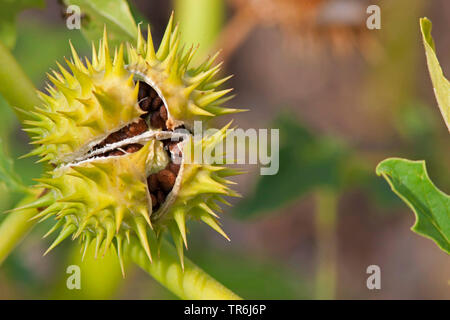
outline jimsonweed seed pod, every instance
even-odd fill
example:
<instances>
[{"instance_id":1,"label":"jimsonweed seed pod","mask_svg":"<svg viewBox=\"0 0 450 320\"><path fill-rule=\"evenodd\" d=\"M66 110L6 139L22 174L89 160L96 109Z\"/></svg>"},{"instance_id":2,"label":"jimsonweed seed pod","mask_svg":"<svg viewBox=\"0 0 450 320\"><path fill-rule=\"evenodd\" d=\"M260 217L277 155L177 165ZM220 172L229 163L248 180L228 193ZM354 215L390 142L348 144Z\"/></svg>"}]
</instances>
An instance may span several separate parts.
<instances>
[{"instance_id":1,"label":"jimsonweed seed pod","mask_svg":"<svg viewBox=\"0 0 450 320\"><path fill-rule=\"evenodd\" d=\"M220 211L219 202L227 203L222 196L238 196L228 186L231 182L225 178L239 173L215 163L197 163L193 158L193 149L209 150L224 140L228 126L200 140L194 139L190 131L195 120L206 120L220 115L243 111L222 107L230 90L217 90L228 78L216 79L221 65L214 65L215 56L196 67L189 66L196 50L183 50L180 45L178 27L173 25L172 15L158 51L154 50L150 29L146 41L139 28L136 45L127 43L119 46L111 57L106 31L98 47L92 46L92 59L82 62L72 45L72 59L66 60L69 70L58 64L60 70L48 75L52 85L47 85L47 93L39 93L43 104L30 113L24 130L32 134L33 143L37 147L28 155L37 155L52 168L39 181L38 187L47 190L40 198L26 207L40 208L34 219L55 219L56 223L47 235L60 231L48 252L69 236L81 240L85 252L90 243L95 243L95 254L105 252L114 244L123 270L122 243L136 236L151 261L153 254L149 242L150 238L160 241L166 231L170 232L183 265L183 246L187 246L186 221L190 219L200 220L227 238L219 225L215 211ZM184 128L183 133L176 132L176 128ZM155 237L147 237L151 231Z\"/></svg>"}]
</instances>

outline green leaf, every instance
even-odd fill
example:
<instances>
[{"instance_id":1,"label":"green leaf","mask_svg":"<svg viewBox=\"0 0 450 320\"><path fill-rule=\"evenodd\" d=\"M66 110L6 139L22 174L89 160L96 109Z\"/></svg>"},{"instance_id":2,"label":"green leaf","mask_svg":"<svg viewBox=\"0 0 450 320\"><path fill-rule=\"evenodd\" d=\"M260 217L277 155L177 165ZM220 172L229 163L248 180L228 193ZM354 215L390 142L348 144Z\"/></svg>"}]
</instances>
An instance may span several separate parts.
<instances>
[{"instance_id":1,"label":"green leaf","mask_svg":"<svg viewBox=\"0 0 450 320\"><path fill-rule=\"evenodd\" d=\"M412 161L404 159L394 158L383 160L376 168L377 174L383 176L387 181L393 190L414 212L416 216L416 221L412 228L413 231L436 242L441 249L450 254L450 197L438 189L431 181L427 173L424 161Z\"/></svg>"},{"instance_id":2,"label":"green leaf","mask_svg":"<svg viewBox=\"0 0 450 320\"><path fill-rule=\"evenodd\" d=\"M441 68L435 52L435 48L433 39L431 35L432 24L431 21L426 18L422 18L420 21L421 30L426 54L428 67L430 75L433 85L436 98L441 112L445 122L450 132L450 83L445 77Z\"/></svg>"},{"instance_id":3,"label":"green leaf","mask_svg":"<svg viewBox=\"0 0 450 320\"><path fill-rule=\"evenodd\" d=\"M82 16L83 16L81 30L85 37L90 40L96 41L101 38L103 34L104 26L106 25L108 33L108 37L112 44L114 46L124 41L134 41L137 36L137 27L129 8L127 1L123 0L98 0L94 1L88 0L64 0L64 2L67 6L72 5L76 5L80 7Z\"/></svg>"},{"instance_id":4,"label":"green leaf","mask_svg":"<svg viewBox=\"0 0 450 320\"><path fill-rule=\"evenodd\" d=\"M41 8L45 5L43 0L0 0L0 40L10 49L14 47L16 40L17 35L16 32L16 18L17 14L26 9L31 8Z\"/></svg>"},{"instance_id":5,"label":"green leaf","mask_svg":"<svg viewBox=\"0 0 450 320\"><path fill-rule=\"evenodd\" d=\"M13 162L11 158L6 155L4 146L2 141L0 138L0 183L4 183L9 190L12 191L25 193L29 193L29 189L25 186L23 184L19 176L15 172L13 166Z\"/></svg>"},{"instance_id":6,"label":"green leaf","mask_svg":"<svg viewBox=\"0 0 450 320\"><path fill-rule=\"evenodd\" d=\"M316 136L311 133L299 123L295 116L286 113L279 116L272 127L280 129L279 172L275 175L260 176L254 191L238 204L234 211L238 217L248 218L261 213L281 208L316 188L323 187L337 189L343 184L343 177L345 162L348 152L347 148L338 141L328 137Z\"/></svg>"}]
</instances>

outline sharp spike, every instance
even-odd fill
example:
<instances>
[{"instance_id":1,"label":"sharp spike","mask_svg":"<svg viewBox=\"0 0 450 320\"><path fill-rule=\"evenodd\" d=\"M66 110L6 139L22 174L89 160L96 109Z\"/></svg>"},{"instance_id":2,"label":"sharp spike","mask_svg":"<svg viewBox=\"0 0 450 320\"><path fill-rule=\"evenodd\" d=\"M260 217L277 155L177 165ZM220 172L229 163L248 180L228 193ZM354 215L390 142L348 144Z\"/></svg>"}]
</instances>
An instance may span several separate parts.
<instances>
[{"instance_id":1,"label":"sharp spike","mask_svg":"<svg viewBox=\"0 0 450 320\"><path fill-rule=\"evenodd\" d=\"M106 236L105 245L103 253L103 257L105 255L111 244L114 238L115 234L115 229L114 222L109 220L107 221L105 221L106 229Z\"/></svg>"},{"instance_id":2,"label":"sharp spike","mask_svg":"<svg viewBox=\"0 0 450 320\"><path fill-rule=\"evenodd\" d=\"M96 242L95 251L95 255L94 256L96 260L102 243L104 238L105 232L102 228L99 228L98 233L97 231Z\"/></svg>"},{"instance_id":3,"label":"sharp spike","mask_svg":"<svg viewBox=\"0 0 450 320\"><path fill-rule=\"evenodd\" d=\"M122 223L125 213L126 208L121 206L117 208L115 212L115 217L116 233L119 233L120 228L122 224Z\"/></svg>"},{"instance_id":4,"label":"sharp spike","mask_svg":"<svg viewBox=\"0 0 450 320\"><path fill-rule=\"evenodd\" d=\"M197 205L199 206L197 207L199 207L203 210L207 212L209 214L216 218L220 218L219 217L206 203L201 203Z\"/></svg>"},{"instance_id":5,"label":"sharp spike","mask_svg":"<svg viewBox=\"0 0 450 320\"><path fill-rule=\"evenodd\" d=\"M50 192L30 203L23 206L6 211L7 213L12 212L20 211L25 209L36 208L46 207L54 203L55 199L53 193Z\"/></svg>"},{"instance_id":6,"label":"sharp spike","mask_svg":"<svg viewBox=\"0 0 450 320\"><path fill-rule=\"evenodd\" d=\"M117 253L121 270L123 278L125 278L125 274L123 256L123 236L119 234L119 235L116 236L117 246Z\"/></svg>"},{"instance_id":7,"label":"sharp spike","mask_svg":"<svg viewBox=\"0 0 450 320\"><path fill-rule=\"evenodd\" d=\"M203 96L202 96L196 100L196 102L200 107L204 107L210 104L224 96L233 90L234 89L227 89L225 90L224 90L212 92Z\"/></svg>"},{"instance_id":8,"label":"sharp spike","mask_svg":"<svg viewBox=\"0 0 450 320\"><path fill-rule=\"evenodd\" d=\"M157 59L161 61L165 59L168 54L170 46L170 39L172 34L173 26L174 14L173 11L170 18L166 29L162 40L159 48L156 54Z\"/></svg>"},{"instance_id":9,"label":"sharp spike","mask_svg":"<svg viewBox=\"0 0 450 320\"><path fill-rule=\"evenodd\" d=\"M112 71L112 63L109 51L108 39L107 34L106 27L106 23L104 27L104 28L102 44L102 52L105 65L105 75L110 75Z\"/></svg>"},{"instance_id":10,"label":"sharp spike","mask_svg":"<svg viewBox=\"0 0 450 320\"><path fill-rule=\"evenodd\" d=\"M88 248L92 240L92 236L90 232L89 231L85 233L84 245L83 248L81 261L82 260L83 262Z\"/></svg>"},{"instance_id":11,"label":"sharp spike","mask_svg":"<svg viewBox=\"0 0 450 320\"><path fill-rule=\"evenodd\" d=\"M61 227L62 227L65 222L64 219L60 219L60 220L56 222L52 228L42 237L43 239L47 237L55 231Z\"/></svg>"},{"instance_id":12,"label":"sharp spike","mask_svg":"<svg viewBox=\"0 0 450 320\"><path fill-rule=\"evenodd\" d=\"M71 51L73 60L76 67L84 71L85 68L75 49L70 40L69 39L69 44Z\"/></svg>"},{"instance_id":13,"label":"sharp spike","mask_svg":"<svg viewBox=\"0 0 450 320\"><path fill-rule=\"evenodd\" d=\"M71 235L76 230L76 226L73 224L69 224L64 227L58 236L55 240L47 250L44 254L44 256L46 255L58 245L65 239Z\"/></svg>"},{"instance_id":14,"label":"sharp spike","mask_svg":"<svg viewBox=\"0 0 450 320\"><path fill-rule=\"evenodd\" d=\"M156 55L152 38L150 25L148 25L147 40L147 48L146 57L146 61L150 62L155 60L156 59Z\"/></svg>"},{"instance_id":15,"label":"sharp spike","mask_svg":"<svg viewBox=\"0 0 450 320\"><path fill-rule=\"evenodd\" d=\"M230 241L230 239L218 224L216 220L210 215L206 212L202 212L201 214L200 212L200 218L202 221L208 225L213 229L224 237L229 241Z\"/></svg>"},{"instance_id":16,"label":"sharp spike","mask_svg":"<svg viewBox=\"0 0 450 320\"><path fill-rule=\"evenodd\" d=\"M184 270L184 256L183 239L179 231L178 227L174 224L169 224L169 229L171 233L180 261L182 268L183 272Z\"/></svg>"},{"instance_id":17,"label":"sharp spike","mask_svg":"<svg viewBox=\"0 0 450 320\"><path fill-rule=\"evenodd\" d=\"M45 209L41 211L37 214L28 220L31 221L36 220L48 215L50 216L55 214L64 208L64 205L59 204L57 203L53 203L53 204L49 206Z\"/></svg>"},{"instance_id":18,"label":"sharp spike","mask_svg":"<svg viewBox=\"0 0 450 320\"><path fill-rule=\"evenodd\" d=\"M149 244L147 235L147 231L146 226L147 222L143 219L138 217L134 219L136 227L135 231L139 239L141 244L147 255L150 261L151 262L152 262L152 258Z\"/></svg>"},{"instance_id":19,"label":"sharp spike","mask_svg":"<svg viewBox=\"0 0 450 320\"><path fill-rule=\"evenodd\" d=\"M153 228L150 218L151 212L150 212L145 208L141 208L139 211L140 214L145 220L151 229L153 229Z\"/></svg>"},{"instance_id":20,"label":"sharp spike","mask_svg":"<svg viewBox=\"0 0 450 320\"><path fill-rule=\"evenodd\" d=\"M119 77L121 77L126 74L125 73L124 61L123 44L120 44L120 46L118 52L116 56L115 63L113 69L114 74Z\"/></svg>"},{"instance_id":21,"label":"sharp spike","mask_svg":"<svg viewBox=\"0 0 450 320\"><path fill-rule=\"evenodd\" d=\"M185 220L185 213L184 208L177 208L179 209L175 210L173 214L174 218L175 221L178 227L180 233L183 239L184 244L187 249L186 225Z\"/></svg>"},{"instance_id":22,"label":"sharp spike","mask_svg":"<svg viewBox=\"0 0 450 320\"><path fill-rule=\"evenodd\" d=\"M136 49L138 53L139 54L143 56L145 53L145 41L142 34L141 30L141 26L142 22L140 22L137 26L137 42Z\"/></svg>"}]
</instances>

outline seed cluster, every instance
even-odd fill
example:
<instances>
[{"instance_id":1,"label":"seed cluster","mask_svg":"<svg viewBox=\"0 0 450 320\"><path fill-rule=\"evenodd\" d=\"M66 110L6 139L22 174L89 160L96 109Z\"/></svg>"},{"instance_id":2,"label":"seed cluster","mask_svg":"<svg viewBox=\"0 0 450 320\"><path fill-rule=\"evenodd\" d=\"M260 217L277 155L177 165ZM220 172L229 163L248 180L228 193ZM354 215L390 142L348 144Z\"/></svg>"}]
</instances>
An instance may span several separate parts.
<instances>
[{"instance_id":1,"label":"seed cluster","mask_svg":"<svg viewBox=\"0 0 450 320\"><path fill-rule=\"evenodd\" d=\"M162 141L164 145L164 149L168 153L170 161L166 168L154 174L152 174L147 178L147 182L151 197L153 210L157 210L164 202L167 196L172 190L180 169L180 160L182 156L182 152L178 141L172 141L170 138ZM167 122L168 116L167 109L162 100L151 86L146 83L141 81L139 84L139 90L138 97L139 105L143 111L148 112L140 117L146 119L152 129L158 129L167 131L166 120Z\"/></svg>"},{"instance_id":2,"label":"seed cluster","mask_svg":"<svg viewBox=\"0 0 450 320\"><path fill-rule=\"evenodd\" d=\"M95 150L102 148L110 144L116 143L126 139L134 137L146 132L149 128L167 131L166 122L168 118L167 109L162 100L151 86L144 82L140 81L139 83L138 102L141 109L145 112L137 122L130 124L111 134L92 149ZM164 149L168 154L170 161L166 168L154 174L148 175L147 182L151 197L153 210L157 210L164 202L169 194L172 190L179 172L182 158L182 152L179 141L172 141L170 138L162 141L164 145ZM137 143L132 143L112 150L99 155L103 157L114 156L118 156L139 151L144 146Z\"/></svg>"},{"instance_id":3,"label":"seed cluster","mask_svg":"<svg viewBox=\"0 0 450 320\"><path fill-rule=\"evenodd\" d=\"M148 119L151 127L155 129L167 130L166 123L168 116L167 110L164 105L163 100L159 97L157 93L151 86L144 82L140 81L139 84L139 90L138 97L139 105L143 111L149 112L146 114L142 115L143 118Z\"/></svg>"},{"instance_id":4,"label":"seed cluster","mask_svg":"<svg viewBox=\"0 0 450 320\"><path fill-rule=\"evenodd\" d=\"M107 145L140 135L149 129L144 119L140 119L138 122L132 123L125 127L117 131L112 133L105 139L100 143L93 148L93 150L99 149L104 147ZM139 144L130 144L116 149L112 150L100 155L105 157L110 156L117 156L122 155L126 153L131 153L139 151L143 146Z\"/></svg>"}]
</instances>

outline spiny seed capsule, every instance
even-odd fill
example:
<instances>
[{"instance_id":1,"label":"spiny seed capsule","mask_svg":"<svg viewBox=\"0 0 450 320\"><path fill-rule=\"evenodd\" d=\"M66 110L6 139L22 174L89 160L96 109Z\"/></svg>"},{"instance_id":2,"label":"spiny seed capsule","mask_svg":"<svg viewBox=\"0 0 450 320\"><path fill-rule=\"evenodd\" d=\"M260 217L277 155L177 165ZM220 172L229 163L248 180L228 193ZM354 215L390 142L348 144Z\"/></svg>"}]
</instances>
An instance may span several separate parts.
<instances>
[{"instance_id":1,"label":"spiny seed capsule","mask_svg":"<svg viewBox=\"0 0 450 320\"><path fill-rule=\"evenodd\" d=\"M193 121L210 119L216 116L243 111L222 107L230 90L217 90L229 78L215 79L221 65L214 65L215 55L196 67L190 66L195 50L181 50L178 28L173 26L173 14L157 52L155 51L149 27L146 42L139 29L136 45L123 44L114 50L114 58L110 56L106 30L98 48L92 46L92 59L83 63L72 45L72 59L66 61L70 71L58 64L60 70L48 76L52 84L47 87L47 93L40 93L42 103L28 117L26 130L33 135L33 143L37 147L28 155L37 155L52 168L39 181L38 187L45 190L41 197L27 207L41 208L35 219L55 218L56 223L47 235L59 229L59 234L48 251L70 236L82 239L85 253L90 243L94 241L96 255L109 249L114 240L123 271L122 252L122 241L135 237L139 240L149 259L153 260L148 239L157 238L156 248L165 231L170 231L183 265L183 245L187 246L185 223L187 219L201 220L228 239L220 227L214 210L220 210L218 203L227 203L222 196L238 196L228 186L231 182L225 179L239 172L214 164L196 164L191 151L198 147L203 151L223 142L228 126L210 136L196 142L190 133L182 134L181 139L172 131L177 128L192 129ZM126 45L127 61L123 54ZM155 237L147 237L151 231Z\"/></svg>"}]
</instances>

